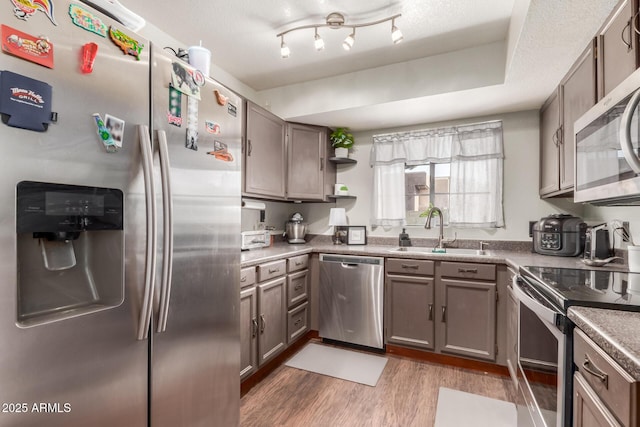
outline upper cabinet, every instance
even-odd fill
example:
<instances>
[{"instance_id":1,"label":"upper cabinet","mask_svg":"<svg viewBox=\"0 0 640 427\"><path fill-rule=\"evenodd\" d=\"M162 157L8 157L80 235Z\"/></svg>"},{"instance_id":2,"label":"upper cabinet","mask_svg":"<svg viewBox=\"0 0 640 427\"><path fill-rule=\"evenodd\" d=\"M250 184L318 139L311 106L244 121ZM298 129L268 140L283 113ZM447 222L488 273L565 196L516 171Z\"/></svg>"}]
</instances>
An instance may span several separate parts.
<instances>
[{"instance_id":1,"label":"upper cabinet","mask_svg":"<svg viewBox=\"0 0 640 427\"><path fill-rule=\"evenodd\" d=\"M596 65L595 46L592 42L579 58L562 81L556 91L550 96L541 109L540 120L540 197L550 197L570 193L574 186L574 122L596 103Z\"/></svg>"},{"instance_id":2,"label":"upper cabinet","mask_svg":"<svg viewBox=\"0 0 640 427\"><path fill-rule=\"evenodd\" d=\"M637 6L633 0L622 0L613 11L597 35L598 51L598 99L603 98L637 68L637 59L638 51L637 47L638 37L634 29L633 19Z\"/></svg>"},{"instance_id":3,"label":"upper cabinet","mask_svg":"<svg viewBox=\"0 0 640 427\"><path fill-rule=\"evenodd\" d=\"M325 200L326 195L332 192L332 187L335 182L335 166L328 161L328 128L292 123L287 123L287 130L288 141L287 148L288 169L287 174L287 198L294 200L308 200L321 201Z\"/></svg>"},{"instance_id":4,"label":"upper cabinet","mask_svg":"<svg viewBox=\"0 0 640 427\"><path fill-rule=\"evenodd\" d=\"M244 171L245 183L244 193L251 196L264 197L279 199L285 199L286 159L285 144L286 122L273 114L250 102L247 102L246 117L246 135Z\"/></svg>"},{"instance_id":5,"label":"upper cabinet","mask_svg":"<svg viewBox=\"0 0 640 427\"><path fill-rule=\"evenodd\" d=\"M332 193L336 178L336 166L328 160L329 141L327 128L294 123L288 123L253 103L247 101L246 126L246 143L244 149L244 195L275 200L310 201L327 201L327 195Z\"/></svg>"}]
</instances>

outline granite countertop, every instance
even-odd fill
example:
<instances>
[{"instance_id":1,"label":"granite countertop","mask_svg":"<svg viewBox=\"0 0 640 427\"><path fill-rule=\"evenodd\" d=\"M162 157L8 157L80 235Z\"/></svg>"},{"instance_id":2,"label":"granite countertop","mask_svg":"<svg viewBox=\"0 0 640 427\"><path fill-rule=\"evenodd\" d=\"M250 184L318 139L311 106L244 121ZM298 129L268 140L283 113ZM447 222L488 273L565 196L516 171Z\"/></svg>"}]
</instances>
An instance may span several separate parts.
<instances>
[{"instance_id":1,"label":"granite countertop","mask_svg":"<svg viewBox=\"0 0 640 427\"><path fill-rule=\"evenodd\" d=\"M329 242L314 241L304 244L276 243L271 247L241 252L241 267L247 267L283 258L309 253L326 253L368 256L377 256L391 258L403 258L441 260L464 262L505 264L517 270L521 266L530 266L553 267L584 269L598 269L597 267L590 267L581 262L581 257L563 257L543 255L521 250L485 250L485 255L442 253L421 253L409 252L405 253L392 250L398 245L382 245L378 244L364 245L334 245ZM609 264L599 269L607 270L627 271L626 265L617 264Z\"/></svg>"},{"instance_id":2,"label":"granite countertop","mask_svg":"<svg viewBox=\"0 0 640 427\"><path fill-rule=\"evenodd\" d=\"M640 312L634 312L583 307L570 307L568 311L568 317L597 344L636 380L640 382Z\"/></svg>"}]
</instances>

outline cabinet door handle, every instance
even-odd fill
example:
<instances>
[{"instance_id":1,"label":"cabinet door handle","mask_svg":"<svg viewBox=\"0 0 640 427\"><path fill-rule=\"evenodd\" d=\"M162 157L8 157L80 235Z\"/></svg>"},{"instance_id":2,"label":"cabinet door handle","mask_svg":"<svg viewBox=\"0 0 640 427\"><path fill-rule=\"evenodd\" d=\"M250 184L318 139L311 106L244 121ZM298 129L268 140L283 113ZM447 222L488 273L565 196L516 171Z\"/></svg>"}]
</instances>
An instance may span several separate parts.
<instances>
[{"instance_id":1,"label":"cabinet door handle","mask_svg":"<svg viewBox=\"0 0 640 427\"><path fill-rule=\"evenodd\" d=\"M563 125L559 125L561 126L558 129L558 145L562 145L564 143L563 140Z\"/></svg>"},{"instance_id":2,"label":"cabinet door handle","mask_svg":"<svg viewBox=\"0 0 640 427\"><path fill-rule=\"evenodd\" d=\"M428 307L428 320L431 321L433 320L433 304L429 304Z\"/></svg>"},{"instance_id":3,"label":"cabinet door handle","mask_svg":"<svg viewBox=\"0 0 640 427\"><path fill-rule=\"evenodd\" d=\"M320 171L323 171L324 169L324 158L322 157L320 157Z\"/></svg>"},{"instance_id":4,"label":"cabinet door handle","mask_svg":"<svg viewBox=\"0 0 640 427\"><path fill-rule=\"evenodd\" d=\"M256 318L253 318L252 321L252 336L254 339L257 335L258 327L258 323Z\"/></svg>"},{"instance_id":5,"label":"cabinet door handle","mask_svg":"<svg viewBox=\"0 0 640 427\"><path fill-rule=\"evenodd\" d=\"M250 139L247 140L248 145L247 150L247 156L251 156L252 150L252 144Z\"/></svg>"},{"instance_id":6,"label":"cabinet door handle","mask_svg":"<svg viewBox=\"0 0 640 427\"><path fill-rule=\"evenodd\" d=\"M600 370L597 366L596 367L585 353L585 359L582 364L582 368L588 373L600 380L608 390L608 375Z\"/></svg>"},{"instance_id":7,"label":"cabinet door handle","mask_svg":"<svg viewBox=\"0 0 640 427\"><path fill-rule=\"evenodd\" d=\"M271 274L279 272L279 268L270 269L272 268L268 269L269 274Z\"/></svg>"},{"instance_id":8,"label":"cabinet door handle","mask_svg":"<svg viewBox=\"0 0 640 427\"><path fill-rule=\"evenodd\" d=\"M441 321L444 323L446 323L446 306L442 306L442 314Z\"/></svg>"},{"instance_id":9,"label":"cabinet door handle","mask_svg":"<svg viewBox=\"0 0 640 427\"><path fill-rule=\"evenodd\" d=\"M266 326L266 322L265 318L263 314L260 315L261 325L260 330L261 334L265 334L264 333Z\"/></svg>"},{"instance_id":10,"label":"cabinet door handle","mask_svg":"<svg viewBox=\"0 0 640 427\"><path fill-rule=\"evenodd\" d=\"M623 29L621 33L621 38L623 42L627 47L628 52L632 50L632 37L633 33L632 26L632 22L635 18L635 15L633 18L628 21L626 26ZM625 31L626 33L628 28L628 31L629 41L625 40Z\"/></svg>"},{"instance_id":11,"label":"cabinet door handle","mask_svg":"<svg viewBox=\"0 0 640 427\"><path fill-rule=\"evenodd\" d=\"M419 267L419 265L415 264L401 264L401 267L407 269L418 269Z\"/></svg>"},{"instance_id":12,"label":"cabinet door handle","mask_svg":"<svg viewBox=\"0 0 640 427\"><path fill-rule=\"evenodd\" d=\"M458 268L458 272L461 273L478 273L478 269L476 268Z\"/></svg>"}]
</instances>

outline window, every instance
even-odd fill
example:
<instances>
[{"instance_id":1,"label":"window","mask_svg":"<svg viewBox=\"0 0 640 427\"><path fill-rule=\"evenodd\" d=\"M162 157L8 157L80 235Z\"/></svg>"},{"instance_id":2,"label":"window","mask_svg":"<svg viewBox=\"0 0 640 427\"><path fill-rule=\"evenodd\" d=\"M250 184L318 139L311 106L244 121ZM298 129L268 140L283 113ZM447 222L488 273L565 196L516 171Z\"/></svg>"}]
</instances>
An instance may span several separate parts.
<instances>
[{"instance_id":1,"label":"window","mask_svg":"<svg viewBox=\"0 0 640 427\"><path fill-rule=\"evenodd\" d=\"M449 202L450 182L451 172L450 163L427 163L418 165L405 165L405 199L406 221L406 225L424 225L426 218L420 214L425 214L426 210L433 206L441 208L446 224L448 219Z\"/></svg>"},{"instance_id":2,"label":"window","mask_svg":"<svg viewBox=\"0 0 640 427\"><path fill-rule=\"evenodd\" d=\"M374 135L371 156L371 165L373 169L373 201L371 222L373 226L381 226L386 229L411 224L425 224L420 216L431 204L442 209L445 222L457 228L493 228L504 227L502 202L503 180L503 157L502 124L499 120L445 128L427 129L378 135Z\"/></svg>"}]
</instances>

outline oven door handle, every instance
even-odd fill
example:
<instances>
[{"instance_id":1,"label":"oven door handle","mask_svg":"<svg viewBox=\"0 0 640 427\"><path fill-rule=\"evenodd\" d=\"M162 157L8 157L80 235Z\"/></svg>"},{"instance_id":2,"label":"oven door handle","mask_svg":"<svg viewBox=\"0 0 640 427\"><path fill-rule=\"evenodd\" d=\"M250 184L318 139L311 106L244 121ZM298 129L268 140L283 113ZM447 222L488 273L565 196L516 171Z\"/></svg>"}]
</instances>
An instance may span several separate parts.
<instances>
[{"instance_id":1,"label":"oven door handle","mask_svg":"<svg viewBox=\"0 0 640 427\"><path fill-rule=\"evenodd\" d=\"M517 299L521 302L537 315L541 320L556 329L557 327L557 316L565 316L560 312L545 306L525 289L521 287L519 281L523 280L517 275L513 277L513 289L516 295Z\"/></svg>"}]
</instances>

